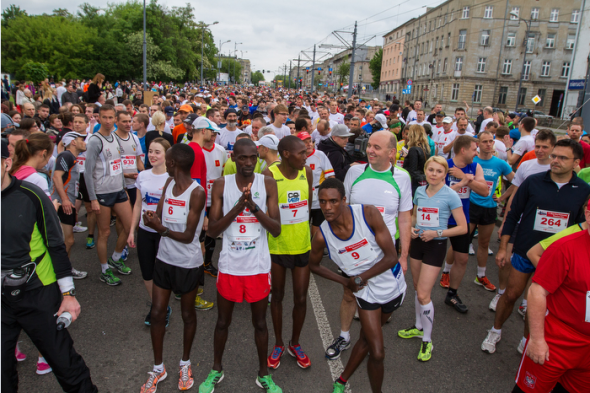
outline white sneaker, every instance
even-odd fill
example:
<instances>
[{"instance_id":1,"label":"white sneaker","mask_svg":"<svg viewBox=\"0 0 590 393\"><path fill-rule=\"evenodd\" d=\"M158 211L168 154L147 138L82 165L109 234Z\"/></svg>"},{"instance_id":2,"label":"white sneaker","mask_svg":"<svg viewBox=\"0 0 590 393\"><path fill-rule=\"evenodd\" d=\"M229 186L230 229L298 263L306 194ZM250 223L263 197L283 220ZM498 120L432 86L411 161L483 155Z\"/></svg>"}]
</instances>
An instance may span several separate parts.
<instances>
[{"instance_id":1,"label":"white sneaker","mask_svg":"<svg viewBox=\"0 0 590 393\"><path fill-rule=\"evenodd\" d=\"M83 279L87 277L87 272L79 271L76 269L72 268L72 277L75 279Z\"/></svg>"},{"instance_id":2,"label":"white sneaker","mask_svg":"<svg viewBox=\"0 0 590 393\"><path fill-rule=\"evenodd\" d=\"M75 233L79 233L87 231L88 228L81 225L82 224L81 222L77 222L75 226L73 228L73 232Z\"/></svg>"},{"instance_id":3,"label":"white sneaker","mask_svg":"<svg viewBox=\"0 0 590 393\"><path fill-rule=\"evenodd\" d=\"M490 256L494 255L492 250L489 248L488 249L488 255Z\"/></svg>"},{"instance_id":4,"label":"white sneaker","mask_svg":"<svg viewBox=\"0 0 590 393\"><path fill-rule=\"evenodd\" d=\"M481 346L482 351L492 354L496 351L496 345L501 339L501 333L497 333L490 329L487 336L483 342Z\"/></svg>"},{"instance_id":5,"label":"white sneaker","mask_svg":"<svg viewBox=\"0 0 590 393\"><path fill-rule=\"evenodd\" d=\"M355 314L353 318L355 320L360 320L360 318L358 312L358 308L355 312Z\"/></svg>"},{"instance_id":6,"label":"white sneaker","mask_svg":"<svg viewBox=\"0 0 590 393\"><path fill-rule=\"evenodd\" d=\"M498 302L501 296L502 295L497 293L491 301L489 305L489 309L495 312L497 307Z\"/></svg>"},{"instance_id":7,"label":"white sneaker","mask_svg":"<svg viewBox=\"0 0 590 393\"><path fill-rule=\"evenodd\" d=\"M517 351L522 355L524 351L526 343L526 340L523 340L521 339L517 348Z\"/></svg>"},{"instance_id":8,"label":"white sneaker","mask_svg":"<svg viewBox=\"0 0 590 393\"><path fill-rule=\"evenodd\" d=\"M469 247L469 255L475 255L475 252L472 244L470 244Z\"/></svg>"}]
</instances>

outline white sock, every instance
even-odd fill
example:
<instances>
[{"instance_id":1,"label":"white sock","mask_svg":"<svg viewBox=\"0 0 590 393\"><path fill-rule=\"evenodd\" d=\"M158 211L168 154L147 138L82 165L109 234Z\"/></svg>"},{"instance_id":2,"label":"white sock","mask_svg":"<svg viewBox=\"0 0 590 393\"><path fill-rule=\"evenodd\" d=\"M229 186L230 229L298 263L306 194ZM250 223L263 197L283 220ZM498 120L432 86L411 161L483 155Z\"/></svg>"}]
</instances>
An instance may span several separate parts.
<instances>
[{"instance_id":1,"label":"white sock","mask_svg":"<svg viewBox=\"0 0 590 393\"><path fill-rule=\"evenodd\" d=\"M153 372L158 373L160 373L164 371L164 366L162 362L160 365L154 365L153 370Z\"/></svg>"},{"instance_id":2,"label":"white sock","mask_svg":"<svg viewBox=\"0 0 590 393\"><path fill-rule=\"evenodd\" d=\"M500 295L502 295L505 291L507 289L498 289L497 293Z\"/></svg>"},{"instance_id":3,"label":"white sock","mask_svg":"<svg viewBox=\"0 0 590 393\"><path fill-rule=\"evenodd\" d=\"M423 328L421 317L422 312L421 309L420 304L418 300L417 291L415 294L415 309L416 319L415 326L418 330L422 330Z\"/></svg>"},{"instance_id":4,"label":"white sock","mask_svg":"<svg viewBox=\"0 0 590 393\"><path fill-rule=\"evenodd\" d=\"M104 263L106 264L101 264L101 267L102 273L106 273L107 269L109 269L109 268L108 264Z\"/></svg>"},{"instance_id":5,"label":"white sock","mask_svg":"<svg viewBox=\"0 0 590 393\"><path fill-rule=\"evenodd\" d=\"M180 365L181 367L186 365L190 365L191 363L190 359L186 361L183 361L181 358L180 363Z\"/></svg>"},{"instance_id":6,"label":"white sock","mask_svg":"<svg viewBox=\"0 0 590 393\"><path fill-rule=\"evenodd\" d=\"M496 328L492 326L491 331L495 332L496 333L501 334L502 330L503 329L496 329Z\"/></svg>"},{"instance_id":7,"label":"white sock","mask_svg":"<svg viewBox=\"0 0 590 393\"><path fill-rule=\"evenodd\" d=\"M443 273L449 273L453 265L454 264L449 264L445 262L445 267L443 269Z\"/></svg>"},{"instance_id":8,"label":"white sock","mask_svg":"<svg viewBox=\"0 0 590 393\"><path fill-rule=\"evenodd\" d=\"M420 305L421 311L421 317L423 329L423 342L430 342L432 341L431 337L433 326L434 312L434 308L431 300L428 304L424 305Z\"/></svg>"},{"instance_id":9,"label":"white sock","mask_svg":"<svg viewBox=\"0 0 590 393\"><path fill-rule=\"evenodd\" d=\"M114 251L112 255L112 259L115 261L119 261L121 259L122 253L121 251L121 253Z\"/></svg>"},{"instance_id":10,"label":"white sock","mask_svg":"<svg viewBox=\"0 0 590 393\"><path fill-rule=\"evenodd\" d=\"M38 363L47 363L47 361L43 358L45 357L41 356L38 358Z\"/></svg>"},{"instance_id":11,"label":"white sock","mask_svg":"<svg viewBox=\"0 0 590 393\"><path fill-rule=\"evenodd\" d=\"M526 339L527 341L526 337L523 336L521 339L521 342L523 346L526 344Z\"/></svg>"},{"instance_id":12,"label":"white sock","mask_svg":"<svg viewBox=\"0 0 590 393\"><path fill-rule=\"evenodd\" d=\"M350 341L350 332L348 331L344 332L346 331L341 331L340 336L341 337L345 339L346 341Z\"/></svg>"},{"instance_id":13,"label":"white sock","mask_svg":"<svg viewBox=\"0 0 590 393\"><path fill-rule=\"evenodd\" d=\"M527 300L525 299L524 298L521 305L524 307L527 307Z\"/></svg>"},{"instance_id":14,"label":"white sock","mask_svg":"<svg viewBox=\"0 0 590 393\"><path fill-rule=\"evenodd\" d=\"M480 279L481 278L485 277L486 273L486 267L479 267L478 265L477 270L477 275Z\"/></svg>"}]
</instances>

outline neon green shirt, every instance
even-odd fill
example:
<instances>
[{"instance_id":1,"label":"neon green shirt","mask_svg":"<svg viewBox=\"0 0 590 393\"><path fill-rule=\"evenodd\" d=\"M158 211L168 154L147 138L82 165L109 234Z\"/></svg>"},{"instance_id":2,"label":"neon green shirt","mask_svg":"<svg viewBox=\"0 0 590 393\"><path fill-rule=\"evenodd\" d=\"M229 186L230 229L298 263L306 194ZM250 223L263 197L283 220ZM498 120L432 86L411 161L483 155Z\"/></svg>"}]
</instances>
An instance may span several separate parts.
<instances>
[{"instance_id":1,"label":"neon green shirt","mask_svg":"<svg viewBox=\"0 0 590 393\"><path fill-rule=\"evenodd\" d=\"M577 175L577 176L590 185L590 167L589 167L581 170Z\"/></svg>"},{"instance_id":2,"label":"neon green shirt","mask_svg":"<svg viewBox=\"0 0 590 393\"><path fill-rule=\"evenodd\" d=\"M551 244L560 239L567 236L572 234L577 233L583 230L581 224L575 224L553 235L552 236L541 241L540 244L545 251Z\"/></svg>"}]
</instances>

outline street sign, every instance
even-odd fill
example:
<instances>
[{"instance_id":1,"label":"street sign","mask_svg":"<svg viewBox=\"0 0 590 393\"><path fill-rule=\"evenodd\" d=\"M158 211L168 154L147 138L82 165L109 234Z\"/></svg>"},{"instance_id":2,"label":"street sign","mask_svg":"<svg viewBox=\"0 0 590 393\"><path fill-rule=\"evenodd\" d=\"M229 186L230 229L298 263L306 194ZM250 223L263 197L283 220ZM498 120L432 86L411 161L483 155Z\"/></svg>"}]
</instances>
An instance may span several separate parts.
<instances>
[{"instance_id":1,"label":"street sign","mask_svg":"<svg viewBox=\"0 0 590 393\"><path fill-rule=\"evenodd\" d=\"M407 85L412 85L413 81L412 83L412 80L408 80L407 83Z\"/></svg>"},{"instance_id":2,"label":"street sign","mask_svg":"<svg viewBox=\"0 0 590 393\"><path fill-rule=\"evenodd\" d=\"M532 98L532 100L535 105L539 103L542 99L537 94L536 96Z\"/></svg>"},{"instance_id":3,"label":"street sign","mask_svg":"<svg viewBox=\"0 0 590 393\"><path fill-rule=\"evenodd\" d=\"M570 80L568 90L583 90L584 88L584 79L580 79L576 80Z\"/></svg>"},{"instance_id":4,"label":"street sign","mask_svg":"<svg viewBox=\"0 0 590 393\"><path fill-rule=\"evenodd\" d=\"M411 90L407 89L403 89L402 92L402 94L411 94Z\"/></svg>"},{"instance_id":5,"label":"street sign","mask_svg":"<svg viewBox=\"0 0 590 393\"><path fill-rule=\"evenodd\" d=\"M408 90L411 92L412 88L412 85L407 85L406 88Z\"/></svg>"}]
</instances>

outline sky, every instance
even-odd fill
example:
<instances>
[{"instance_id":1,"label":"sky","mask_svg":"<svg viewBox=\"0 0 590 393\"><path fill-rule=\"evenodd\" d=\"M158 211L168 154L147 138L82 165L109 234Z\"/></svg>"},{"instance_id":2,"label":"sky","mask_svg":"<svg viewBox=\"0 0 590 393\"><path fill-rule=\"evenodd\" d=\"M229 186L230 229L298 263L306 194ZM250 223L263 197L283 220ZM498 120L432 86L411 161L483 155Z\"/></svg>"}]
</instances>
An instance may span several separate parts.
<instances>
[{"instance_id":1,"label":"sky","mask_svg":"<svg viewBox=\"0 0 590 393\"><path fill-rule=\"evenodd\" d=\"M205 1L190 1L195 10L195 19L209 24L218 21L217 25L210 27L218 47L220 42L231 41L222 45L222 53L227 54L229 50L238 50L237 55L251 61L252 72L265 70L265 79L270 80L277 74L282 74L283 65L289 66L289 61L297 58L302 50L312 57L313 45L317 44L316 59L326 58L336 54L345 48L319 48L320 44L342 45L332 33L336 30L353 31L355 21L358 21L358 42L368 45L382 45L382 36L408 20L424 13L427 7L435 7L445 0L416 0L412 1L396 0L389 2L369 2L370 6L356 0L325 1L301 0L296 2L261 0L253 2L242 2L227 0ZM64 7L64 3L45 0L7 0L2 2L3 9L12 4L19 6L30 14L52 13L53 9ZM106 7L108 3L118 3L122 1L92 0L70 0L66 7L70 12L75 14L80 4L87 2L96 7ZM161 0L157 2L170 8L176 6L184 6L188 0ZM342 36L352 42L352 34L341 33ZM302 60L306 56L301 54Z\"/></svg>"}]
</instances>

